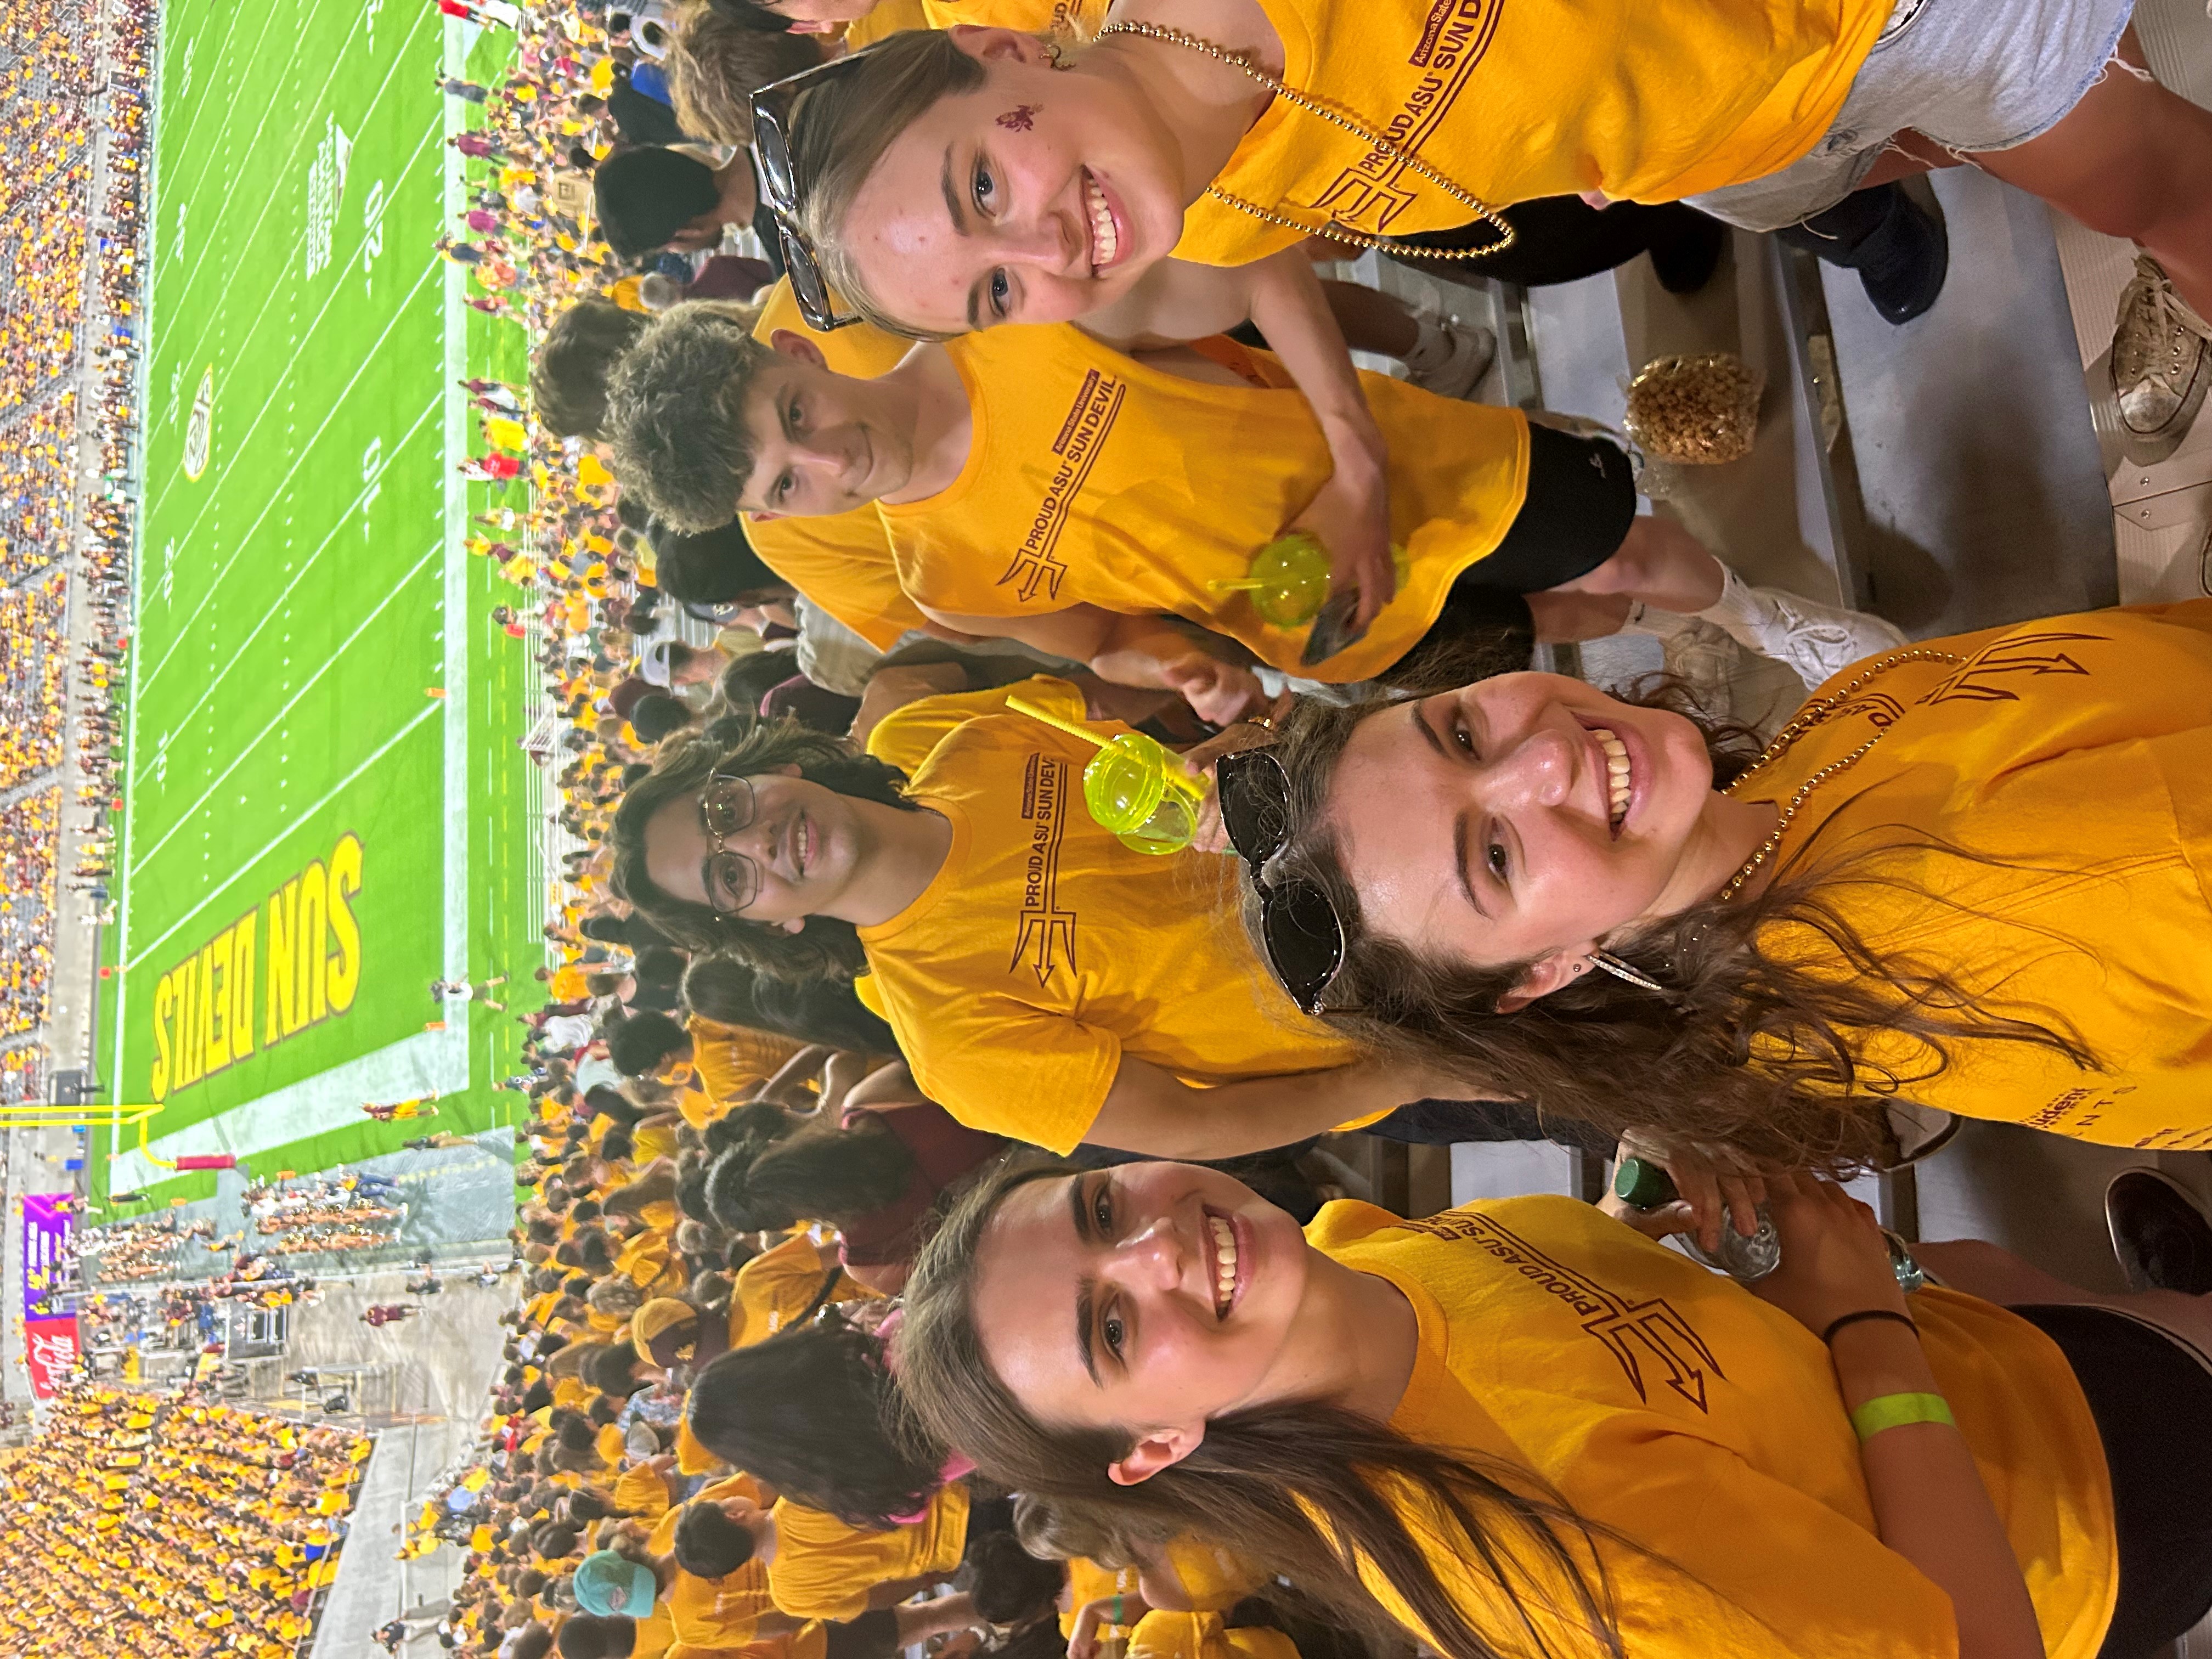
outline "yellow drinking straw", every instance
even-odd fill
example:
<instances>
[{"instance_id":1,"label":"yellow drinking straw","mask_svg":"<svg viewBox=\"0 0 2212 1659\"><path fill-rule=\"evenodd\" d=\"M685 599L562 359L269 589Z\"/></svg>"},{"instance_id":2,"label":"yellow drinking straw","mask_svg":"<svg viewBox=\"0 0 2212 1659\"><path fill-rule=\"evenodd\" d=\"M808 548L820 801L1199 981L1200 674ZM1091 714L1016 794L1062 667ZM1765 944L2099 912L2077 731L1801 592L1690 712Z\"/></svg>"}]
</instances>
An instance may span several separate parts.
<instances>
[{"instance_id":1,"label":"yellow drinking straw","mask_svg":"<svg viewBox=\"0 0 2212 1659\"><path fill-rule=\"evenodd\" d=\"M1009 696L1004 705L1010 710L1034 718L1072 736L1081 738L1101 749L1108 747L1108 741L1085 726L1060 717L1043 708L1018 696Z\"/></svg>"}]
</instances>

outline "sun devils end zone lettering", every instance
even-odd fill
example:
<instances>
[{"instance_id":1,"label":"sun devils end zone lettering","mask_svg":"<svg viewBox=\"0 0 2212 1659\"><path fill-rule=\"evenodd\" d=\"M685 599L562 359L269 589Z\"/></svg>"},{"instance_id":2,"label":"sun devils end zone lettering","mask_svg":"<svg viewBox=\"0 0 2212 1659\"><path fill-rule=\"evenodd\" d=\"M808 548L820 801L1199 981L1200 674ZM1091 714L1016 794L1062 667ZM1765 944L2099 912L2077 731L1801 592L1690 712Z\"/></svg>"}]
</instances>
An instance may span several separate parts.
<instances>
[{"instance_id":1,"label":"sun devils end zone lettering","mask_svg":"<svg viewBox=\"0 0 2212 1659\"><path fill-rule=\"evenodd\" d=\"M1110 432L1126 395L1127 384L1121 377L1090 369L1050 451L1058 459L1026 536L998 585L1017 582L1018 597L1025 604L1040 597L1056 600L1067 568L1058 556L1057 546L1073 501L1080 492Z\"/></svg>"},{"instance_id":2,"label":"sun devils end zone lettering","mask_svg":"<svg viewBox=\"0 0 2212 1659\"><path fill-rule=\"evenodd\" d=\"M1048 983L1064 954L1067 966L1074 970L1077 914L1057 904L1057 877L1073 768L1065 758L1033 753L1024 769L1022 816L1030 827L1021 909L1018 915L1018 937L1009 963L1010 973L1027 958L1040 986Z\"/></svg>"}]
</instances>

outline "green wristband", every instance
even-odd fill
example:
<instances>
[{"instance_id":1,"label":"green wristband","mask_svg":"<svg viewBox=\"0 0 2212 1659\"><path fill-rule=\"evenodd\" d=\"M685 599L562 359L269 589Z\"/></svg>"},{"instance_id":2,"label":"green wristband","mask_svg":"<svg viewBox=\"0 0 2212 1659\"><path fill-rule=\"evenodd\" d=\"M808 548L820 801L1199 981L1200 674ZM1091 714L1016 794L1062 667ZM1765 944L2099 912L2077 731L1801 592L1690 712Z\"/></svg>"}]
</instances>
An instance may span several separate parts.
<instances>
[{"instance_id":1,"label":"green wristband","mask_svg":"<svg viewBox=\"0 0 2212 1659\"><path fill-rule=\"evenodd\" d=\"M1124 1624L1124 1596L1118 1593L1113 1599L1113 1613L1110 1623L1114 1627L1119 1628Z\"/></svg>"},{"instance_id":2,"label":"green wristband","mask_svg":"<svg viewBox=\"0 0 2212 1659\"><path fill-rule=\"evenodd\" d=\"M1850 1422L1862 1443L1888 1429L1923 1423L1955 1424L1954 1416L1943 1395L1932 1393L1898 1393L1872 1398L1850 1413Z\"/></svg>"}]
</instances>

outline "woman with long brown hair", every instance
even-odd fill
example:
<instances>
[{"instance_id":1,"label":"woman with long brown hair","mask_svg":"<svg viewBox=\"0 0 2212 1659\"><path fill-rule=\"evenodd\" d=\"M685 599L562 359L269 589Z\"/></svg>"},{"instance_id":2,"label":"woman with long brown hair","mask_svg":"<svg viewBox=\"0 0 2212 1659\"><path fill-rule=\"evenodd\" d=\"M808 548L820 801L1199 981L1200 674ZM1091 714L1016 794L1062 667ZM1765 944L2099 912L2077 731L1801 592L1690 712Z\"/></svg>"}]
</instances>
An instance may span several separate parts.
<instances>
[{"instance_id":1,"label":"woman with long brown hair","mask_svg":"<svg viewBox=\"0 0 2212 1659\"><path fill-rule=\"evenodd\" d=\"M1136 1553L1179 1534L1231 1539L1341 1620L1462 1659L1552 1654L1747 1659L1956 1654L1962 1659L2123 1659L2171 1639L2212 1605L2212 1527L2196 1493L2212 1470L2212 1442L2172 1430L2212 1407L2212 1308L2172 1292L2008 1310L1954 1289L1901 1292L1872 1214L1832 1186L1798 1175L1771 1184L1782 1265L1747 1289L1563 1195L1492 1201L1411 1222L1358 1202L1329 1205L1307 1231L1219 1171L1158 1163L1084 1172L1041 1159L987 1176L918 1260L892 1356L916 1434ZM1972 1246L1929 1245L1933 1270L1990 1268Z\"/></svg>"},{"instance_id":2,"label":"woman with long brown hair","mask_svg":"<svg viewBox=\"0 0 2212 1659\"><path fill-rule=\"evenodd\" d=\"M1665 708L1627 703L1555 675L1504 675L1433 696L1297 713L1273 749L1221 763L1223 815L1257 876L1255 928L1292 1000L1366 1043L1484 1080L1499 1092L1612 1128L1732 1143L1764 1167L1839 1170L1886 1155L1882 1107L1897 1100L2113 1145L2168 1150L2212 1146L2212 994L2203 969L2212 850L2212 602L2087 613L1934 641L1867 660L1825 686L1763 752Z\"/></svg>"}]
</instances>

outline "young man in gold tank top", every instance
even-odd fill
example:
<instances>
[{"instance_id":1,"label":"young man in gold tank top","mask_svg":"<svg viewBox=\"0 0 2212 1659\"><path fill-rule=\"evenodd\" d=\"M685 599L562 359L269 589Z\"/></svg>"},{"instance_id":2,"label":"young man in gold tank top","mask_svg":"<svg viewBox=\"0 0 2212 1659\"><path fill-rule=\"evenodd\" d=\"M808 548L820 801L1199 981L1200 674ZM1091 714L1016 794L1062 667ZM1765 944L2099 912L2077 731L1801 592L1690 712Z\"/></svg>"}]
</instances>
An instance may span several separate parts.
<instances>
[{"instance_id":1,"label":"young man in gold tank top","mask_svg":"<svg viewBox=\"0 0 2212 1659\"><path fill-rule=\"evenodd\" d=\"M1364 376L1360 392L1388 437L1392 539L1403 550L1396 590L1364 630L1270 621L1243 586L1254 556L1294 525L1331 476L1332 452L1318 419L1274 357L1218 339L1129 356L1068 325L995 331L918 348L892 371L867 380L833 373L811 340L781 331L765 349L728 309L681 307L659 319L623 360L610 396L610 430L623 481L672 524L720 523L736 512L814 517L878 505L906 593L941 625L1011 638L1089 664L1106 679L1179 690L1208 719L1235 719L1259 696L1254 663L1325 680L1419 684L1434 652L1470 640L1583 639L1615 631L1638 608L1708 617L1748 646L1785 659L1810 683L1898 637L1879 620L1746 586L1670 520L1638 514L1626 459L1615 446L1530 427L1520 412L1440 398L1381 376Z\"/></svg>"}]
</instances>

